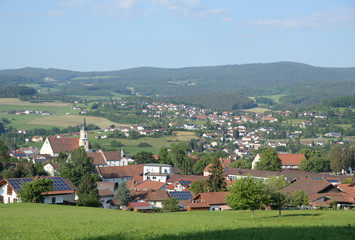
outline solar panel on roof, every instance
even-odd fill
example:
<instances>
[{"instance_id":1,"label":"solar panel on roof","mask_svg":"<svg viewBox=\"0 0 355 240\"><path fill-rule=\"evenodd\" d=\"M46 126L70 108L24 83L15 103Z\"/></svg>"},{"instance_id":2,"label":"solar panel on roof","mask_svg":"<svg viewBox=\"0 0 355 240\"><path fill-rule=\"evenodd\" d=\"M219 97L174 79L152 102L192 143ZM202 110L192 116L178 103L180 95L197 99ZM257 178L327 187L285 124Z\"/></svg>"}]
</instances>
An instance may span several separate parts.
<instances>
[{"instance_id":1,"label":"solar panel on roof","mask_svg":"<svg viewBox=\"0 0 355 240\"><path fill-rule=\"evenodd\" d=\"M61 177L48 177L48 179L52 179L53 183L53 191L59 191L72 190L67 184ZM33 179L31 178L22 178L20 179L9 179L7 180L14 189L18 192L22 189L22 184L26 184L33 181Z\"/></svg>"},{"instance_id":2,"label":"solar panel on roof","mask_svg":"<svg viewBox=\"0 0 355 240\"><path fill-rule=\"evenodd\" d=\"M340 182L338 180L332 179L328 179L325 181L330 182Z\"/></svg>"},{"instance_id":3,"label":"solar panel on roof","mask_svg":"<svg viewBox=\"0 0 355 240\"><path fill-rule=\"evenodd\" d=\"M177 181L183 186L187 186L191 184L191 181L185 180L181 181Z\"/></svg>"},{"instance_id":4,"label":"solar panel on roof","mask_svg":"<svg viewBox=\"0 0 355 240\"><path fill-rule=\"evenodd\" d=\"M169 192L170 196L173 198L177 198L179 200L189 200L193 198L192 194L188 191L177 191L173 192Z\"/></svg>"}]
</instances>

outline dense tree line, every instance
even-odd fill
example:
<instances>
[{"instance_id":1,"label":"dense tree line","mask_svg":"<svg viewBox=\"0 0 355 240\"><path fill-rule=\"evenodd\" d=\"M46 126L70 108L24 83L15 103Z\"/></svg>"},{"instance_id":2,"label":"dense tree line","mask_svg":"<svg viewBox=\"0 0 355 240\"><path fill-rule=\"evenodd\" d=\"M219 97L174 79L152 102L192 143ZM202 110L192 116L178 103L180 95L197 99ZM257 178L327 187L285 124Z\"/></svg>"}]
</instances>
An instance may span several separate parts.
<instances>
[{"instance_id":1,"label":"dense tree line","mask_svg":"<svg viewBox=\"0 0 355 240\"><path fill-rule=\"evenodd\" d=\"M0 86L0 97L3 98L15 98L23 96L32 96L36 94L36 90L33 88L25 86Z\"/></svg>"}]
</instances>

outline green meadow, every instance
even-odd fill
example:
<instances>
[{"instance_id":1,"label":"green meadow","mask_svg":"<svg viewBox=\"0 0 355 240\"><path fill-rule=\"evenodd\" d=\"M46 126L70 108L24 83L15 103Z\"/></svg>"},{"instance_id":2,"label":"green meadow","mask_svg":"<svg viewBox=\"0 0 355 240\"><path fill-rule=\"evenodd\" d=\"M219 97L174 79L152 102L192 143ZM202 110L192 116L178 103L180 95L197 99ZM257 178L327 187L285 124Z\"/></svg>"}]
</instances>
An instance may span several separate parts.
<instances>
[{"instance_id":1,"label":"green meadow","mask_svg":"<svg viewBox=\"0 0 355 240\"><path fill-rule=\"evenodd\" d=\"M251 219L251 211L206 212L155 213L149 214L92 208L67 206L19 203L21 204L0 204L0 210L2 221L0 221L1 239L114 239L199 239L323 239L340 239L347 240L354 239L355 233L355 211L312 210L295 211L282 211L283 216L279 219L277 211L255 211L255 219Z\"/></svg>"}]
</instances>

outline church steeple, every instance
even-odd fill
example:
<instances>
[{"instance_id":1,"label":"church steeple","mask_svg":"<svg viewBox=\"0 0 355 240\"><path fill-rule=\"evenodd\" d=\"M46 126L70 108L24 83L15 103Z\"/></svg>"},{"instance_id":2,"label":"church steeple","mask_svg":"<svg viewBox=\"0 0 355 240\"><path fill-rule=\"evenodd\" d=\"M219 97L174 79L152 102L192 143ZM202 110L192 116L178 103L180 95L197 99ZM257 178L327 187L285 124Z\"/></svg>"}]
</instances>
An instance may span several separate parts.
<instances>
[{"instance_id":1,"label":"church steeple","mask_svg":"<svg viewBox=\"0 0 355 240\"><path fill-rule=\"evenodd\" d=\"M89 150L89 143L87 130L86 121L84 117L84 121L81 127L80 133L79 146L83 146L85 150L85 151L89 152L90 148Z\"/></svg>"}]
</instances>

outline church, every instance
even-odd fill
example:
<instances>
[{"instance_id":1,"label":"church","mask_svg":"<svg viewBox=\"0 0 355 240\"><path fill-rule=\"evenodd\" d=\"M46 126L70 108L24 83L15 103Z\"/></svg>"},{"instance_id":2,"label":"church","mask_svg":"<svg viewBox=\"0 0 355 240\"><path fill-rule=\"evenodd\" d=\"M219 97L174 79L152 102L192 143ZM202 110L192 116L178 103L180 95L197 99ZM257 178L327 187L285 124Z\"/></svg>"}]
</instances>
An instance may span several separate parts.
<instances>
[{"instance_id":1,"label":"church","mask_svg":"<svg viewBox=\"0 0 355 240\"><path fill-rule=\"evenodd\" d=\"M65 152L69 153L77 148L83 146L86 152L92 152L92 149L90 143L88 139L88 135L86 123L86 122L84 117L84 121L81 127L80 133L80 137L78 138L73 138L63 137L59 135L52 136L48 136L45 141L40 151L40 154L48 154L54 157L58 156L60 152Z\"/></svg>"}]
</instances>

